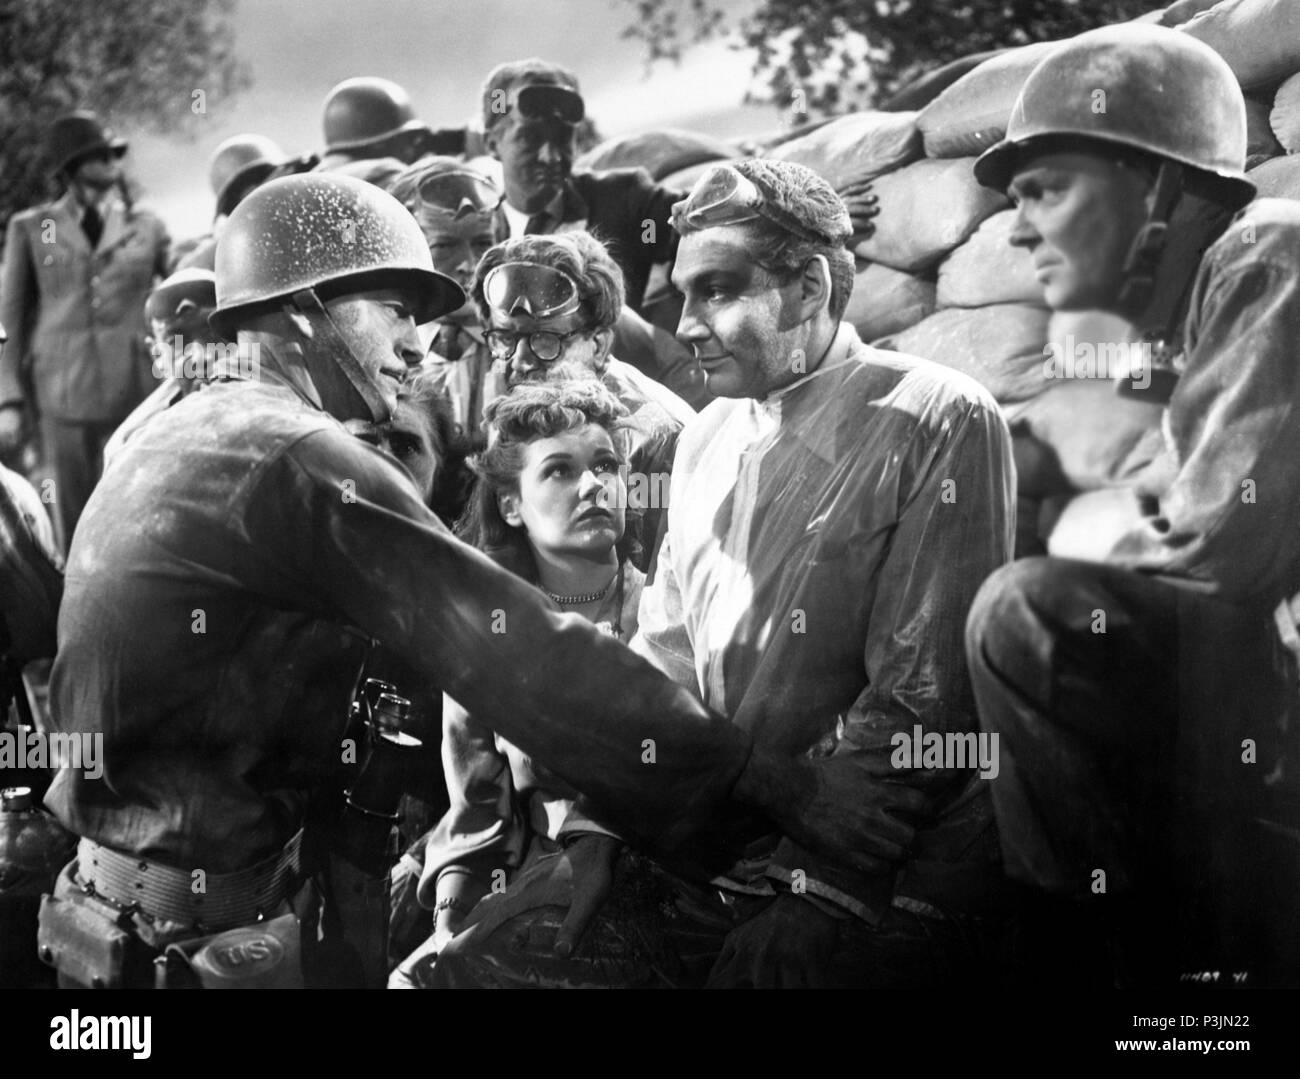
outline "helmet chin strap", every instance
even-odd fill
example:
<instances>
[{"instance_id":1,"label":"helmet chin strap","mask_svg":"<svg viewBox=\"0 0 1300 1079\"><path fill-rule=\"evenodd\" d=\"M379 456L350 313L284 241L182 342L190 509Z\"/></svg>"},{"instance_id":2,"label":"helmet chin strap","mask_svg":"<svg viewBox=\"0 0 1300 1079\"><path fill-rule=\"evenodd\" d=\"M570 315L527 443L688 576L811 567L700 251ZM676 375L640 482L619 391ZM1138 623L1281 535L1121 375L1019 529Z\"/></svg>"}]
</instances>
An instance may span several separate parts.
<instances>
[{"instance_id":1,"label":"helmet chin strap","mask_svg":"<svg viewBox=\"0 0 1300 1079\"><path fill-rule=\"evenodd\" d=\"M1160 165L1152 191L1152 203L1145 222L1138 232L1129 251L1123 270L1123 281L1119 295L1119 306L1129 319L1137 319L1147 312L1156 296L1161 262L1165 252L1169 222L1183 192L1184 167L1166 159ZM1173 343L1176 339L1177 325L1171 324L1147 328L1141 337L1146 347L1144 362L1135 370L1130 370L1119 384L1119 393L1160 404L1168 401L1178 378L1176 366L1177 350ZM1168 317L1176 322L1178 309L1176 304Z\"/></svg>"},{"instance_id":2,"label":"helmet chin strap","mask_svg":"<svg viewBox=\"0 0 1300 1079\"><path fill-rule=\"evenodd\" d=\"M373 380L369 377L355 352L340 332L337 325L314 289L308 288L293 294L292 301L301 313L319 315L315 323L318 345L324 362L332 365L336 373L342 374L345 384L336 379L331 380L350 400L338 403L349 413L345 417L335 414L337 419L366 418L377 425L387 423L391 418L389 407ZM324 385L317 388L325 391ZM327 406L327 411L335 411Z\"/></svg>"},{"instance_id":3,"label":"helmet chin strap","mask_svg":"<svg viewBox=\"0 0 1300 1079\"><path fill-rule=\"evenodd\" d=\"M1129 251L1123 270L1124 279L1118 300L1125 311L1137 315L1146 309L1154 296L1159 266L1164 250L1169 221L1182 193L1184 167L1172 161L1164 161L1160 165L1152 192L1152 204L1145 222L1137 234Z\"/></svg>"}]
</instances>

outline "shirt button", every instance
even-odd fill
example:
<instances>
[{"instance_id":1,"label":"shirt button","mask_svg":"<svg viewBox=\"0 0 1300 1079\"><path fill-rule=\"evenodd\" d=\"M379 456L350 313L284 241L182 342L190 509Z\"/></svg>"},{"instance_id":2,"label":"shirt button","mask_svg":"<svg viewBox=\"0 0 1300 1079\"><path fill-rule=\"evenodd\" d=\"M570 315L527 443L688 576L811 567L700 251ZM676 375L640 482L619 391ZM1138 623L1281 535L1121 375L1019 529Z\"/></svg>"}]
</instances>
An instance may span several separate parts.
<instances>
[{"instance_id":1,"label":"shirt button","mask_svg":"<svg viewBox=\"0 0 1300 1079\"><path fill-rule=\"evenodd\" d=\"M99 308L101 304L100 298L94 297L91 301L92 308Z\"/></svg>"},{"instance_id":2,"label":"shirt button","mask_svg":"<svg viewBox=\"0 0 1300 1079\"><path fill-rule=\"evenodd\" d=\"M100 283L100 277L97 275L91 277L91 284L96 285Z\"/></svg>"}]
</instances>

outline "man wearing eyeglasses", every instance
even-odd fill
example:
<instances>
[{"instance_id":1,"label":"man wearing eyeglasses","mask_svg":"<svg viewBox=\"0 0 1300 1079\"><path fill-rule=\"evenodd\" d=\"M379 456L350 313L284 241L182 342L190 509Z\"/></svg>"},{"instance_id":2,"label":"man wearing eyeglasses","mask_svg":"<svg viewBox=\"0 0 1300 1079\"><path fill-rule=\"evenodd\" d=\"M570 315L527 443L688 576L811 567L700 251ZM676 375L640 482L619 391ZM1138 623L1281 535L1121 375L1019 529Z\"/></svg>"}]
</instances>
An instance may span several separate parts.
<instances>
[{"instance_id":1,"label":"man wearing eyeglasses","mask_svg":"<svg viewBox=\"0 0 1300 1079\"><path fill-rule=\"evenodd\" d=\"M678 337L692 347L717 399L685 426L675 458L667 530L631 647L777 755L850 761L864 780L842 811L869 809L884 831L901 820L916 831L905 855L855 867L816 854L764 818L721 814L711 834L652 864L638 850L562 882L541 873L518 882L440 956L434 971L443 984L521 984L537 973L565 984L918 987L989 978L988 944L1001 936L1005 900L987 781L997 770L996 755L981 757L961 635L978 584L1011 555L1014 487L1009 436L994 400L973 381L927 361L867 348L841 319L854 281L849 212L824 180L792 162L749 161L711 169L673 213L681 239L673 280L686 296ZM557 319L546 327L557 334L581 324ZM568 907L554 939L555 905ZM497 282L490 273L482 284L490 300ZM520 316L512 332L532 326Z\"/></svg>"},{"instance_id":2,"label":"man wearing eyeglasses","mask_svg":"<svg viewBox=\"0 0 1300 1079\"><path fill-rule=\"evenodd\" d=\"M628 409L625 455L629 465L628 531L637 541L642 552L633 559L638 569L650 574L668 503L669 483L678 434L695 412L673 392L612 355L616 326L623 308L624 279L620 268L603 245L585 231L546 236L527 236L510 240L490 250L479 263L471 291L486 332L486 345L503 370L508 388L526 381L596 376Z\"/></svg>"}]
</instances>

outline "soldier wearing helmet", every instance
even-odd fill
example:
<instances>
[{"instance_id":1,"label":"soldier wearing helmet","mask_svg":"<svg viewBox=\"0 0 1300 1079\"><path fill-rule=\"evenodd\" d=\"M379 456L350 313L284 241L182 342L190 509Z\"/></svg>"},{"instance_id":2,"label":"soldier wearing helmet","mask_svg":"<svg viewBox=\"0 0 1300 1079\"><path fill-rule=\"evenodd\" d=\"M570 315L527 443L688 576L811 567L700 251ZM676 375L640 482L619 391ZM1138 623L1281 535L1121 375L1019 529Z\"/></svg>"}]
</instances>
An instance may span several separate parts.
<instances>
[{"instance_id":1,"label":"soldier wearing helmet","mask_svg":"<svg viewBox=\"0 0 1300 1079\"><path fill-rule=\"evenodd\" d=\"M810 844L855 855L865 821L827 812L858 779L841 765L788 762L751 749L748 736L586 623L558 615L536 591L454 539L426 506L411 476L388 456L347 433L345 420L386 421L404 375L422 357L416 326L461 305L461 289L434 269L420 228L391 196L355 179L314 173L270 181L235 208L217 254L215 329L238 342L237 362L220 364L211 385L155 417L129 441L92 499L70 554L51 695L54 730L101 737L101 774L65 767L51 785L46 804L82 840L44 918L49 957L67 982L127 983L167 946L271 918L302 916L305 978L316 985L327 977L300 883L313 877L318 810L340 756L349 687L372 641L381 643L432 684L489 718L502 734L601 805L627 834L667 847L715 813L728 795L775 815ZM58 933L89 920L126 930L131 938L125 965L91 964Z\"/></svg>"},{"instance_id":2,"label":"soldier wearing helmet","mask_svg":"<svg viewBox=\"0 0 1300 1079\"><path fill-rule=\"evenodd\" d=\"M160 384L123 422L106 444L104 454L106 469L127 441L154 416L167 409L206 384L221 348L221 338L210 329L208 319L215 307L215 275L209 270L187 268L178 270L159 284L146 301L145 315L150 327L150 342L153 353L153 374Z\"/></svg>"},{"instance_id":3,"label":"soldier wearing helmet","mask_svg":"<svg viewBox=\"0 0 1300 1079\"><path fill-rule=\"evenodd\" d=\"M424 159L400 174L388 189L412 214L424 233L436 269L452 276L468 296L478 261L508 233L501 207L503 192L490 179L455 159L439 156ZM451 405L456 424L475 449L486 448L486 439L482 427L483 408L489 400L507 390L504 370L494 363L473 303L466 304L426 327L430 373L444 390Z\"/></svg>"},{"instance_id":4,"label":"soldier wearing helmet","mask_svg":"<svg viewBox=\"0 0 1300 1079\"><path fill-rule=\"evenodd\" d=\"M226 139L215 149L209 164L209 182L216 198L215 214L219 217L228 216L243 198L288 162L288 156L272 139L256 134L242 134Z\"/></svg>"},{"instance_id":5,"label":"soldier wearing helmet","mask_svg":"<svg viewBox=\"0 0 1300 1079\"><path fill-rule=\"evenodd\" d=\"M241 134L226 139L214 151L209 162L209 182L215 198L214 224L211 232L176 245L173 251L173 261L177 269L197 269L210 273L214 270L216 242L225 220L242 199L258 186L285 170L298 171L287 155L272 139L256 134Z\"/></svg>"},{"instance_id":6,"label":"soldier wearing helmet","mask_svg":"<svg viewBox=\"0 0 1300 1079\"><path fill-rule=\"evenodd\" d=\"M416 116L408 92L393 81L376 77L359 77L345 80L332 89L324 101L322 121L325 149L317 168L321 171L339 171L385 188L406 166L429 154L461 153L465 147L464 130L451 129L435 131Z\"/></svg>"},{"instance_id":7,"label":"soldier wearing helmet","mask_svg":"<svg viewBox=\"0 0 1300 1079\"><path fill-rule=\"evenodd\" d=\"M967 644L982 724L1001 738L1003 766L991 784L1007 871L1050 895L1074 898L1128 914L1103 928L1119 945L1120 979L1168 981L1184 970L1252 967L1257 977L1294 976L1300 965L1290 914L1270 926L1262 879L1271 872L1267 821L1296 826L1278 807L1288 783L1280 738L1295 697L1275 634L1299 648L1295 610L1282 602L1300 589L1300 384L1295 377L1295 342L1300 331L1300 208L1288 201L1250 199L1254 188L1244 173L1246 124L1243 97L1226 63L1208 47L1172 30L1130 24L1083 34L1050 53L1028 77L1003 139L976 162L979 181L1008 192L1019 207L1011 241L1030 253L1049 305L1058 310L1101 309L1126 317L1146 335L1129 356L1127 385L1165 396L1163 456L1123 497L1130 509L1117 535L1095 530L1086 559L1038 558L1014 562L985 581L967 625ZM1300 881L1293 856L1278 894L1293 896ZM1082 941L1077 921L1060 927L1061 939Z\"/></svg>"}]
</instances>

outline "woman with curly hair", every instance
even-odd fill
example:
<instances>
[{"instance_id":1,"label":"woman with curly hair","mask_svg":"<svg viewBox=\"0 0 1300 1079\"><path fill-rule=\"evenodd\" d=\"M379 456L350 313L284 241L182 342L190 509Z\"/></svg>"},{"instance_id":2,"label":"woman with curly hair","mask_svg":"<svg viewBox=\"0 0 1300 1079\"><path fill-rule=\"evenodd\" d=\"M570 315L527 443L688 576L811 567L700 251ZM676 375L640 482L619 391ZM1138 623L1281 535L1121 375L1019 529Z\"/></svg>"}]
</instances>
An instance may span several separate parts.
<instances>
[{"instance_id":1,"label":"woman with curly hair","mask_svg":"<svg viewBox=\"0 0 1300 1079\"><path fill-rule=\"evenodd\" d=\"M562 610L580 615L625 642L633 636L644 577L635 567L624 539L626 484L617 431L628 410L596 380L522 384L487 406L489 448L472 461L479 480L458 530L461 537L544 592ZM500 892L504 884L540 860L560 856L566 848L579 847L583 858L610 869L621 845L617 839L583 812L575 792L450 699L444 698L443 758L451 806L426 843L418 897L435 911L434 935L400 965L390 985L408 987L428 974L433 957L459 931L484 896Z\"/></svg>"}]
</instances>

